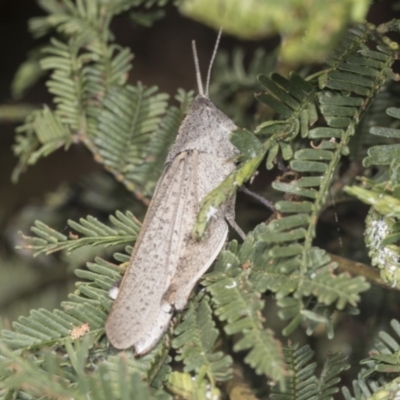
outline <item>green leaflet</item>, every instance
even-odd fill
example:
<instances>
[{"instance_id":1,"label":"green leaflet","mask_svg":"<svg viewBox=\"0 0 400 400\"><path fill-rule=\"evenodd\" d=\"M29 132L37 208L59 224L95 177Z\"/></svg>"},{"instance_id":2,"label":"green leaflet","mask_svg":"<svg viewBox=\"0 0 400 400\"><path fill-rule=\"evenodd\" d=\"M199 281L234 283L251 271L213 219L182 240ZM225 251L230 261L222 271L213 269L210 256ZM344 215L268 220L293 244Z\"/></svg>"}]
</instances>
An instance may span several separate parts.
<instances>
[{"instance_id":1,"label":"green leaflet","mask_svg":"<svg viewBox=\"0 0 400 400\"><path fill-rule=\"evenodd\" d=\"M389 145L385 145L373 146L368 149L368 156L363 160L363 164L367 167L373 165L398 165L400 160L399 155L399 145L394 143ZM369 132L374 135L389 138L395 138L395 139L400 137L400 130L388 127L372 127ZM399 110L398 108L390 107L385 111L389 116L400 120Z\"/></svg>"},{"instance_id":2,"label":"green leaflet","mask_svg":"<svg viewBox=\"0 0 400 400\"><path fill-rule=\"evenodd\" d=\"M242 130L238 129L231 134L231 141L238 150L247 158L255 158L257 154L263 153L263 146L259 139L255 135L248 131L244 129Z\"/></svg>"},{"instance_id":3,"label":"green leaflet","mask_svg":"<svg viewBox=\"0 0 400 400\"><path fill-rule=\"evenodd\" d=\"M243 264L246 260L252 265L251 281L257 290L263 292L270 290L275 293L279 304L282 308L280 315L282 319L291 321L285 331L285 335L290 334L303 319L314 319L323 312L317 307L314 314L309 313L302 301L310 295L316 296L320 305L330 306L334 304L337 309L342 310L347 303L355 306L359 300L359 294L369 288L363 277L352 278L345 274L336 275L332 274L336 266L330 260L324 251L317 248L312 248L309 254L310 265L307 274L302 274L300 269L301 263L301 257L303 249L296 241L298 237L303 238L305 233L304 229L295 227L303 224L307 215L302 216L301 214L273 221L267 226L260 225L254 232L254 236L247 239L240 250ZM293 246L274 246L274 243L281 243L286 240L294 242ZM320 317L327 323L326 317ZM289 233L284 230L290 229Z\"/></svg>"},{"instance_id":4,"label":"green leaflet","mask_svg":"<svg viewBox=\"0 0 400 400\"><path fill-rule=\"evenodd\" d=\"M87 359L91 343L87 339L81 343L66 342L66 354L71 364L71 368L65 368L65 363L60 355L46 351L41 352L41 358L44 362L40 363L32 357L26 357L22 358L1 345L1 352L10 359L0 361L0 371L3 382L0 382L0 390L3 386L4 378L7 378L7 396L18 396L23 399L32 399L44 397L51 398L63 398L86 399L89 392L92 400L104 400L114 398L125 398L141 400L153 399L150 388L141 379L139 374L131 368L124 357L116 356L112 359L100 363L96 369L87 368ZM10 366L15 363L20 367L18 374L14 374ZM169 398L164 392L164 399Z\"/></svg>"},{"instance_id":5,"label":"green leaflet","mask_svg":"<svg viewBox=\"0 0 400 400\"><path fill-rule=\"evenodd\" d=\"M330 400L334 398L331 395L339 391L336 386L340 381L338 374L344 370L349 369L350 365L346 363L346 357L336 353L328 356L319 377L314 374L317 366L315 362L309 363L314 354L308 345L299 348L299 345L289 345L284 348L285 359L289 366L291 374L286 380L288 389L286 392L280 392L278 388L273 388L273 394L271 394L271 399L276 400L289 400L293 399L304 400Z\"/></svg>"},{"instance_id":6,"label":"green leaflet","mask_svg":"<svg viewBox=\"0 0 400 400\"><path fill-rule=\"evenodd\" d=\"M104 107L98 116L98 132L95 139L96 150L101 158L102 164L133 190L137 180L136 176L143 162L144 150L148 145L151 138L162 120L162 115L166 112L168 95L157 92L157 87L145 88L140 83L137 87L133 86L111 88L104 100Z\"/></svg>"},{"instance_id":7,"label":"green leaflet","mask_svg":"<svg viewBox=\"0 0 400 400\"><path fill-rule=\"evenodd\" d=\"M177 349L178 353L176 360L184 362L184 372L205 373L214 387L216 381L223 381L232 379L232 372L231 370L232 358L221 351L214 352L214 347L219 333L212 318L212 314L208 296L201 293L189 304L188 309L184 315L183 320L175 329L174 333L176 337L172 342L172 346Z\"/></svg>"},{"instance_id":8,"label":"green leaflet","mask_svg":"<svg viewBox=\"0 0 400 400\"><path fill-rule=\"evenodd\" d=\"M130 244L135 241L140 229L140 224L136 218L129 211L124 214L118 210L115 217L110 215L110 220L114 227L113 228L99 221L95 218L91 216L80 219L79 223L69 220L67 224L83 237L74 234L68 237L51 228L39 221L35 221L35 226L30 229L35 233L36 237L31 237L20 234L27 244L20 247L35 250L34 256L44 253L48 254L62 250L66 250L68 253L83 246L89 245L96 246L103 245L107 247L124 244Z\"/></svg>"},{"instance_id":9,"label":"green leaflet","mask_svg":"<svg viewBox=\"0 0 400 400\"><path fill-rule=\"evenodd\" d=\"M253 288L251 283L248 279L248 271L241 271L239 267L239 259L232 253L227 251L222 253L215 268L215 272L206 275L203 282L211 296L218 318L225 323L224 331L230 335L241 333L241 337L234 345L234 351L249 350L245 360L259 374L266 374L272 379L277 381L283 386L283 377L285 373L285 367L282 359L280 343L273 337L272 332L268 329L263 328L263 319L259 311L264 307L259 292Z\"/></svg>"},{"instance_id":10,"label":"green leaflet","mask_svg":"<svg viewBox=\"0 0 400 400\"><path fill-rule=\"evenodd\" d=\"M103 330L103 326L106 315L106 311L111 305L111 300L108 295L108 291L113 285L116 279L120 276L118 267L103 260L97 258L97 262L90 265L88 271L76 270L77 276L81 275L86 278L90 278L94 283L86 283L81 286L78 294L72 294L73 301L65 303L67 311L56 310L52 312L42 309L32 311L30 317L21 317L15 324L15 332L11 331L2 331L1 341L12 349L29 349L40 348L47 344L48 346L68 340L71 334L71 330L89 322L89 327L92 335L99 335Z\"/></svg>"},{"instance_id":11,"label":"green leaflet","mask_svg":"<svg viewBox=\"0 0 400 400\"><path fill-rule=\"evenodd\" d=\"M161 93L157 93L157 87L145 88L139 83L137 87L133 86L120 87L111 89L103 101L104 109L98 113L98 131L95 138L96 150L104 166L114 174L118 180L122 180L129 189L145 195L151 195L157 181L161 174L164 167L164 163L169 147L173 142L178 131L179 126L193 97L193 92L186 93L182 90L178 91L177 99L181 104L180 108L174 106L167 108L168 95ZM148 162L144 163L145 158Z\"/></svg>"},{"instance_id":12,"label":"green leaflet","mask_svg":"<svg viewBox=\"0 0 400 400\"><path fill-rule=\"evenodd\" d=\"M367 369L362 374L362 378L366 378L375 371L381 373L398 373L400 370L399 356L400 346L397 339L385 332L380 332L374 343L374 348L367 359L362 360L361 363L367 365ZM399 338L400 336L400 324L397 320L393 320L389 323Z\"/></svg>"},{"instance_id":13,"label":"green leaflet","mask_svg":"<svg viewBox=\"0 0 400 400\"><path fill-rule=\"evenodd\" d=\"M385 332L380 332L378 336L374 341L373 350L369 353L369 357L359 362L366 367L360 375L358 380L353 381L353 386L354 396L352 396L348 388L342 388L342 392L344 396L345 400L374 400L395 398L398 390L400 379L396 378L389 380L385 380L386 376L390 377L394 372L397 376L400 369L399 360L399 344L397 339ZM400 323L396 320L392 320L390 323L398 338L400 335Z\"/></svg>"}]
</instances>

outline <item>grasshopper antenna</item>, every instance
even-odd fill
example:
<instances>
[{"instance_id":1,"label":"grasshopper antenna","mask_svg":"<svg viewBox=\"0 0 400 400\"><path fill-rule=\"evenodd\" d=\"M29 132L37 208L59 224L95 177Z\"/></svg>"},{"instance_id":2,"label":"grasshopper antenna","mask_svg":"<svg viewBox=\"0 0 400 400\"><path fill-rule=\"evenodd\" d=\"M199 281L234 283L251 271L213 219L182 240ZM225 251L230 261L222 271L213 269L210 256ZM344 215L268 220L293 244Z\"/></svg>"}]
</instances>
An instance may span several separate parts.
<instances>
[{"instance_id":1,"label":"grasshopper antenna","mask_svg":"<svg viewBox=\"0 0 400 400\"><path fill-rule=\"evenodd\" d=\"M197 53L196 44L194 40L192 42L192 47L194 60L195 66L196 75L198 90L200 95L203 96L204 96L203 84L202 85L201 74L200 69L198 56Z\"/></svg>"},{"instance_id":2,"label":"grasshopper antenna","mask_svg":"<svg viewBox=\"0 0 400 400\"><path fill-rule=\"evenodd\" d=\"M211 76L211 72L212 68L217 52L220 40L222 33L222 27L221 27L218 33L217 39L215 44L212 56L210 62L207 74L206 87L206 91L205 96L208 97L209 97L209 87Z\"/></svg>"}]
</instances>

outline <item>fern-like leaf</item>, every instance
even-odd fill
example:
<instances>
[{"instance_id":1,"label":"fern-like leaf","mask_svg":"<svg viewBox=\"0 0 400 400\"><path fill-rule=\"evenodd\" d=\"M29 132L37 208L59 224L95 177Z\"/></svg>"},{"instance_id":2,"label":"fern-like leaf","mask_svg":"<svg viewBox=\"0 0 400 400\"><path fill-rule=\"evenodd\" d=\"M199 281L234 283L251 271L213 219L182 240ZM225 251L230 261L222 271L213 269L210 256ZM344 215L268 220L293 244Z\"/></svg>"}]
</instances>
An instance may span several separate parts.
<instances>
[{"instance_id":1,"label":"fern-like leaf","mask_svg":"<svg viewBox=\"0 0 400 400\"><path fill-rule=\"evenodd\" d=\"M352 385L354 395L353 397L350 391L347 387L342 387L342 393L345 400L372 400L391 399L395 399L398 392L400 381L399 377L388 383L386 382L377 381L372 379L362 379L360 378L356 380L353 380Z\"/></svg>"},{"instance_id":2,"label":"fern-like leaf","mask_svg":"<svg viewBox=\"0 0 400 400\"><path fill-rule=\"evenodd\" d=\"M229 380L232 375L231 367L232 361L231 357L226 355L221 351L214 352L213 350L218 336L218 331L212 318L211 309L209 305L209 297L201 294L190 303L181 323L175 329L174 333L177 337L173 341L172 346L177 349L178 355L175 360L183 361L185 368L185 372L194 372L199 373L201 368L212 381L222 381Z\"/></svg>"},{"instance_id":3,"label":"fern-like leaf","mask_svg":"<svg viewBox=\"0 0 400 400\"><path fill-rule=\"evenodd\" d=\"M393 163L399 164L400 154L399 144L392 143L387 145L374 146L368 149L368 155L363 162L364 166L379 165L389 165ZM370 133L373 135L389 138L392 140L399 139L400 137L400 130L395 128L385 127L381 127L377 126L370 129ZM386 110L387 115L398 120L400 119L400 109L398 108L391 107Z\"/></svg>"},{"instance_id":4,"label":"fern-like leaf","mask_svg":"<svg viewBox=\"0 0 400 400\"><path fill-rule=\"evenodd\" d=\"M100 335L104 332L104 324L107 313L111 306L112 302L108 295L108 291L120 277L120 269L116 266L98 258L95 263L88 265L89 271L77 270L76 275L91 279L92 282L79 284L79 294L70 294L71 301L63 302L64 311L58 310L51 312L43 309L30 311L30 317L22 317L12 325L16 331L2 331L1 341L14 350L41 348L45 345L51 345L63 343L70 338L73 330L87 324L91 334Z\"/></svg>"},{"instance_id":5,"label":"fern-like leaf","mask_svg":"<svg viewBox=\"0 0 400 400\"><path fill-rule=\"evenodd\" d=\"M314 355L314 353L309 346L304 346L300 348L296 345L288 345L284 350L285 359L293 376L287 378L287 392L280 392L276 389L270 397L274 400L289 400L293 399L304 400L316 400L318 391L318 380L314 374L317 364L314 362L310 364L308 363Z\"/></svg>"},{"instance_id":6,"label":"fern-like leaf","mask_svg":"<svg viewBox=\"0 0 400 400\"><path fill-rule=\"evenodd\" d=\"M286 380L287 391L283 393L274 388L271 398L274 400L290 400L294 399L301 400L333 400L332 394L336 393L339 389L335 386L340 382L339 374L344 370L349 368L349 365L345 363L345 357L339 354L329 355L325 362L319 378L314 374L317 366L315 362L309 363L314 354L308 345L299 348L299 345L290 345L284 348L285 359L289 367L291 373Z\"/></svg>"},{"instance_id":7,"label":"fern-like leaf","mask_svg":"<svg viewBox=\"0 0 400 400\"><path fill-rule=\"evenodd\" d=\"M234 345L234 351L249 350L245 360L259 374L266 374L272 379L282 384L285 371L285 366L282 359L281 345L273 336L271 331L263 328L263 319L261 313L263 306L259 293L252 286L248 278L249 271L241 271L239 258L231 251L223 251L213 272L205 276L203 283L211 295L215 308L215 312L220 320L225 323L224 331L230 335L241 333L241 337Z\"/></svg>"},{"instance_id":8,"label":"fern-like leaf","mask_svg":"<svg viewBox=\"0 0 400 400\"><path fill-rule=\"evenodd\" d=\"M181 122L193 97L193 93L179 90L176 99L181 103L179 108L174 106L167 108L168 94L158 93L156 87L146 89L139 83L137 87L130 85L126 87L111 87L102 103L103 108L96 111L97 119L94 143L91 148L100 162L121 181L140 198L151 195L164 167L164 163L167 153L177 134Z\"/></svg>"},{"instance_id":9,"label":"fern-like leaf","mask_svg":"<svg viewBox=\"0 0 400 400\"><path fill-rule=\"evenodd\" d=\"M113 301L109 298L108 292L121 277L121 269L117 266L98 258L95 263L88 263L88 270L75 270L76 276L90 281L77 283L77 291L69 295L69 300L62 303L63 310L55 310L51 312L45 309L31 310L29 317L20 317L13 325L14 331L2 330L0 338L0 344L11 349L14 353L7 353L3 361L7 363L23 351L35 353L45 347L61 349L65 348L69 352L71 340L82 338L93 343L98 343L97 347L89 349L89 356L95 364L100 359L107 358L107 370L114 371L116 382L121 372L117 370L119 363L118 359L109 354L107 343L101 339L104 335L104 323ZM127 354L124 363L129 373L137 373L141 378L145 378L151 383L154 379L165 380L170 371L164 364L168 356L168 348L163 339L152 351L139 359L135 358L132 354ZM161 369L164 369L163 375L159 375Z\"/></svg>"},{"instance_id":10,"label":"fern-like leaf","mask_svg":"<svg viewBox=\"0 0 400 400\"><path fill-rule=\"evenodd\" d=\"M242 264L247 261L252 267L250 279L255 288L261 292L268 290L274 292L282 309L280 315L284 320L291 319L290 326L285 329L285 334L289 334L304 319L318 320L327 322L327 318L305 309L302 303L302 298L312 295L317 297L319 304L330 306L334 304L340 311L348 304L355 306L359 300L359 294L368 289L369 285L363 277L352 278L347 274L343 273L339 275L334 274L336 264L331 262L325 251L315 248L311 248L310 259L310 267L308 273L302 274L300 270L301 261L296 255L303 250L299 244L293 244L284 248L279 245L271 246L271 243L280 243L281 238L286 237L279 231L291 228L291 234L296 237L304 232L296 226L303 224L307 217L307 214L298 214L291 217L273 221L267 226L262 224L257 227L252 236L248 238L244 244L240 254Z\"/></svg>"},{"instance_id":11,"label":"fern-like leaf","mask_svg":"<svg viewBox=\"0 0 400 400\"><path fill-rule=\"evenodd\" d=\"M152 194L156 184L164 168L164 164L170 147L174 141L183 118L186 114L187 110L193 99L193 91L187 92L179 88L175 99L180 103L180 107L170 106L155 130L152 134L149 142L143 150L142 158L147 161L131 169L135 171L135 180L140 186L144 195L149 196Z\"/></svg>"},{"instance_id":12,"label":"fern-like leaf","mask_svg":"<svg viewBox=\"0 0 400 400\"><path fill-rule=\"evenodd\" d=\"M112 16L134 6L156 4L151 1L119 1L107 5L85 0L81 0L75 4L67 0L59 2L42 0L41 6L51 15L31 20L30 27L38 37L54 28L67 40L51 39L51 45L44 48L40 65L43 70L51 70L52 74L47 83L49 90L55 97L56 110L33 113L19 130L14 151L21 160L13 175L15 181L27 165L35 163L39 158L49 154L63 145L69 145L73 142L83 142L94 154L96 160L102 163L139 198L151 195L162 169L162 162L169 147L176 135L190 98L182 91L177 95L181 108L173 107L167 110L167 94L156 94L156 88L145 89L142 85L126 85L127 74L131 67L132 55L129 50L110 43L113 38L109 26ZM164 0L157 5L165 5Z\"/></svg>"},{"instance_id":13,"label":"fern-like leaf","mask_svg":"<svg viewBox=\"0 0 400 400\"><path fill-rule=\"evenodd\" d=\"M341 372L350 368L350 365L346 361L346 357L339 353L328 355L321 372L319 377L317 386L318 390L318 400L333 400L332 394L339 392L337 385L342 380L338 376Z\"/></svg>"},{"instance_id":14,"label":"fern-like leaf","mask_svg":"<svg viewBox=\"0 0 400 400\"><path fill-rule=\"evenodd\" d=\"M69 253L76 249L87 245L96 246L103 245L106 247L125 244L130 244L135 241L140 229L140 224L136 218L129 211L124 214L118 210L115 217L110 215L110 221L114 227L111 227L90 216L80 219L79 223L69 220L67 224L79 234L70 233L69 237L51 228L40 221L36 221L31 230L37 237L31 237L20 234L28 244L19 247L22 248L34 250L34 256L41 254L50 254L61 250L65 250Z\"/></svg>"},{"instance_id":15,"label":"fern-like leaf","mask_svg":"<svg viewBox=\"0 0 400 400\"><path fill-rule=\"evenodd\" d=\"M124 357L117 356L111 361L101 362L95 369L87 367L90 341L86 340L81 343L77 341L74 346L71 342L66 342L66 354L71 364L71 368L65 368L63 360L58 353L42 352L41 357L44 361L41 365L32 357L21 357L1 346L1 351L7 358L0 362L0 368L2 379L0 387L7 388L7 393L15 398L25 399L50 398L63 398L86 399L90 392L90 398L96 400L103 400L115 398L124 398L145 400L154 398L149 387L142 381L140 374L130 367ZM9 367L16 364L20 367L17 371Z\"/></svg>"},{"instance_id":16,"label":"fern-like leaf","mask_svg":"<svg viewBox=\"0 0 400 400\"><path fill-rule=\"evenodd\" d=\"M400 323L396 320L392 320L390 324L398 337L397 339L394 338L386 332L379 332L379 338L375 339L374 348L370 353L369 357L360 363L367 365L368 369L362 373L361 378L365 378L372 374L374 371L382 373L400 373L400 345L398 339L400 336Z\"/></svg>"}]
</instances>

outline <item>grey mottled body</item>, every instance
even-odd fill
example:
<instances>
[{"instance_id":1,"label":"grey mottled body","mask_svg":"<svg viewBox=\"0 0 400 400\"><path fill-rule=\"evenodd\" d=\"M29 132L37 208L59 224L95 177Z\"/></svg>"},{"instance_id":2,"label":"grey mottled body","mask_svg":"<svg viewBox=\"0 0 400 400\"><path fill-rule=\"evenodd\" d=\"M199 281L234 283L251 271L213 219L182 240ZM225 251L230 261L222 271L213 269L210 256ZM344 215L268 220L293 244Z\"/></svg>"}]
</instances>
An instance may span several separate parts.
<instances>
[{"instance_id":1,"label":"grey mottled body","mask_svg":"<svg viewBox=\"0 0 400 400\"><path fill-rule=\"evenodd\" d=\"M194 286L215 259L225 243L228 231L227 219L233 222L235 198L231 198L225 206L214 213L205 239L201 241L194 239L191 234L199 209L199 203L205 196L223 181L234 168L233 158L238 152L229 140L229 135L237 126L204 95L198 95L192 104L185 119L181 124L177 138L167 157L164 172L158 183L132 254L130 263L122 281L118 295L106 323L106 332L109 339L116 348L123 349L134 346L136 354L143 354L153 347L167 328L174 309L179 310L183 309Z\"/></svg>"}]
</instances>

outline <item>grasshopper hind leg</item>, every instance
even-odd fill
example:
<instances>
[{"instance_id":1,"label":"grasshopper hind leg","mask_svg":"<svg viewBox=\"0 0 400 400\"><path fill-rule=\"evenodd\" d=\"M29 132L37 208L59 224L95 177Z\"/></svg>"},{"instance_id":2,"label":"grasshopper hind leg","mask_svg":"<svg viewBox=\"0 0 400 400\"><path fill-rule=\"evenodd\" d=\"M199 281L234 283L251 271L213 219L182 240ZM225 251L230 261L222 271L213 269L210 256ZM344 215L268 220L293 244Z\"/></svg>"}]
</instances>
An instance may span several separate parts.
<instances>
[{"instance_id":1,"label":"grasshopper hind leg","mask_svg":"<svg viewBox=\"0 0 400 400\"><path fill-rule=\"evenodd\" d=\"M246 235L236 222L235 219L235 197L232 197L232 198L228 200L226 204L225 215L224 215L226 220L233 229L237 232L240 237L244 240L246 239Z\"/></svg>"}]
</instances>

